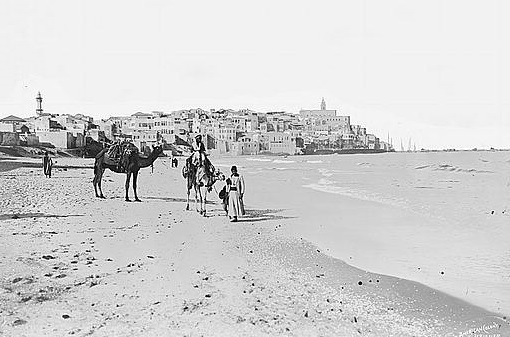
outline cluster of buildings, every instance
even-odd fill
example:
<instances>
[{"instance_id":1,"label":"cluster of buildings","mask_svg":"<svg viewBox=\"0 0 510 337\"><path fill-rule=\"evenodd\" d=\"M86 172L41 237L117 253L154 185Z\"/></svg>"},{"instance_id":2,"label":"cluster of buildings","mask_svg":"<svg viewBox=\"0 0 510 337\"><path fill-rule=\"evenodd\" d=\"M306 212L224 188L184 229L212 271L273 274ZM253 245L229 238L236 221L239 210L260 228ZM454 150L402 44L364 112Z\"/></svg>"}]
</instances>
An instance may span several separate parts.
<instances>
[{"instance_id":1,"label":"cluster of buildings","mask_svg":"<svg viewBox=\"0 0 510 337\"><path fill-rule=\"evenodd\" d=\"M42 98L40 92L36 98L37 104L36 115L25 119L11 115L7 117L0 119L0 145L9 146L21 145L30 146L45 146L54 147L62 149L79 149L86 145L86 141L87 137L99 141L101 137L102 133L98 125L94 123L93 118L82 114L71 115L69 114L54 114L44 112L42 105Z\"/></svg>"},{"instance_id":2,"label":"cluster of buildings","mask_svg":"<svg viewBox=\"0 0 510 337\"><path fill-rule=\"evenodd\" d=\"M167 144L180 145L190 144L195 135L201 134L205 140L205 144L209 152L228 153L235 155L280 154L300 154L322 149L361 150L365 149L390 151L392 147L372 134L367 133L366 128L359 125L352 125L349 116L340 116L337 111L327 109L323 98L320 109L314 110L300 110L298 114L283 112L256 112L248 109L236 110L226 109L212 110L194 109L167 112L159 111L139 112L123 117L112 117L98 121L81 114L54 114L43 112L42 99L40 92L36 98L37 104L36 115L26 119L10 116L0 120L0 145L51 145L58 148L69 149L83 147L91 140L105 144L113 140L121 139L130 141L143 151L151 148L156 142L161 141Z\"/></svg>"}]
</instances>

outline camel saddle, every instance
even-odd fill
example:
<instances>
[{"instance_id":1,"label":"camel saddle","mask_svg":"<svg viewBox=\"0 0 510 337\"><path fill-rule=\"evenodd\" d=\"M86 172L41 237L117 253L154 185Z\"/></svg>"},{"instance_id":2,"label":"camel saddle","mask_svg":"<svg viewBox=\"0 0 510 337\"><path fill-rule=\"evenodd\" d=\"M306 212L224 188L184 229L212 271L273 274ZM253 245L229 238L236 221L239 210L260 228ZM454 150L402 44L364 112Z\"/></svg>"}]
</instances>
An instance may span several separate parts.
<instances>
[{"instance_id":1,"label":"camel saddle","mask_svg":"<svg viewBox=\"0 0 510 337\"><path fill-rule=\"evenodd\" d=\"M202 163L200 163L200 160L196 158L196 154L194 152L191 156L186 159L186 163L183 167L182 172L183 177L186 178L190 175L195 175L199 167L200 166L204 166L206 170L207 173L212 175L216 170L215 168L209 159L207 155L204 156Z\"/></svg>"},{"instance_id":2,"label":"camel saddle","mask_svg":"<svg viewBox=\"0 0 510 337\"><path fill-rule=\"evenodd\" d=\"M131 143L127 142L124 142L119 144L112 144L106 152L104 156L104 160L105 164L118 166L120 170L125 171L130 158L135 154L140 153L137 147Z\"/></svg>"}]
</instances>

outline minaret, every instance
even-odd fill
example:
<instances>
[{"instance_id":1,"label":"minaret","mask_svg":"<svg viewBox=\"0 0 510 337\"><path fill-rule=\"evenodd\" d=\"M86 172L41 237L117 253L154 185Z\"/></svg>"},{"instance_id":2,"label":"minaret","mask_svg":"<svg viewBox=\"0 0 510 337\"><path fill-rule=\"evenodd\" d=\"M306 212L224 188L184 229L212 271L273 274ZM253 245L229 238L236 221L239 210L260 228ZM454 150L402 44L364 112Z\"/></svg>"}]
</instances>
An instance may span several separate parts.
<instances>
[{"instance_id":1,"label":"minaret","mask_svg":"<svg viewBox=\"0 0 510 337\"><path fill-rule=\"evenodd\" d=\"M42 97L40 92L38 92L38 94L36 98L37 104L36 114L40 116L41 115L43 114L42 103Z\"/></svg>"},{"instance_id":2,"label":"minaret","mask_svg":"<svg viewBox=\"0 0 510 337\"><path fill-rule=\"evenodd\" d=\"M326 110L326 103L324 99L324 96L322 99L321 106L321 110Z\"/></svg>"}]
</instances>

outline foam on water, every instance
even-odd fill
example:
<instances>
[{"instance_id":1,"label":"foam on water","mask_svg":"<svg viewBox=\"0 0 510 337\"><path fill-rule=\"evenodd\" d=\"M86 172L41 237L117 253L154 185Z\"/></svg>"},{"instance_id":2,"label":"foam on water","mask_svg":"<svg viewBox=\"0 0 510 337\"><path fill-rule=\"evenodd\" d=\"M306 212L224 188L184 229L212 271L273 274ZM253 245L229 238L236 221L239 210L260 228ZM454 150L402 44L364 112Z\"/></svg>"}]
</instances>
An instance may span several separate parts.
<instances>
[{"instance_id":1,"label":"foam on water","mask_svg":"<svg viewBox=\"0 0 510 337\"><path fill-rule=\"evenodd\" d=\"M332 194L336 194L356 199L384 204L407 209L409 208L408 204L406 200L393 197L389 197L381 194L359 189L351 189L347 187L337 186L336 187L335 182L322 178L316 183L303 185L303 187L312 189L318 191Z\"/></svg>"},{"instance_id":2,"label":"foam on water","mask_svg":"<svg viewBox=\"0 0 510 337\"><path fill-rule=\"evenodd\" d=\"M426 165L421 165L414 168L417 170L421 170L430 169L436 171L461 172L459 173L481 173L481 174L485 173L487 174L494 173L493 171L487 170L476 169L472 168L468 169L462 168L454 165L448 164L430 164ZM482 162L486 163L489 161L483 161Z\"/></svg>"},{"instance_id":3,"label":"foam on water","mask_svg":"<svg viewBox=\"0 0 510 337\"><path fill-rule=\"evenodd\" d=\"M333 176L334 172L333 171L328 169L321 168L317 171L321 174L326 177L330 177Z\"/></svg>"},{"instance_id":4,"label":"foam on water","mask_svg":"<svg viewBox=\"0 0 510 337\"><path fill-rule=\"evenodd\" d=\"M275 159L277 160L273 160L273 163L278 163L282 164L295 163L295 161L289 160L281 160Z\"/></svg>"}]
</instances>

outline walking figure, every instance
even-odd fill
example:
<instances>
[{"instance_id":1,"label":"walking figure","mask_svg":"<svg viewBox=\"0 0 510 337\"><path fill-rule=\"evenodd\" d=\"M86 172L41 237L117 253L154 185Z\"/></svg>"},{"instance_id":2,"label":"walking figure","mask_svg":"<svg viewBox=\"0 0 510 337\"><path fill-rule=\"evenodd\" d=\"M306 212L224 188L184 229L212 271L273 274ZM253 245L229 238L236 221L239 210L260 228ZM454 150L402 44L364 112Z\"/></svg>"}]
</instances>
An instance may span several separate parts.
<instances>
[{"instance_id":1,"label":"walking figure","mask_svg":"<svg viewBox=\"0 0 510 337\"><path fill-rule=\"evenodd\" d=\"M51 157L49 157L49 153L46 151L44 156L43 159L43 172L46 177L51 178L51 174L53 163Z\"/></svg>"}]
</instances>

